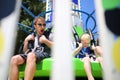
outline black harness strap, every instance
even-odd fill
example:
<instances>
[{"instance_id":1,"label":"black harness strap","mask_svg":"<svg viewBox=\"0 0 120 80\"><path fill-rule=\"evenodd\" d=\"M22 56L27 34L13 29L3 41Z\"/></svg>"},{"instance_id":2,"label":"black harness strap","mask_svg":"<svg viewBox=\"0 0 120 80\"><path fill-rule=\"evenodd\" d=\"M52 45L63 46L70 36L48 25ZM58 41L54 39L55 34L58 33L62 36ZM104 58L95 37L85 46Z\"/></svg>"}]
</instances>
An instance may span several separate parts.
<instances>
[{"instance_id":1,"label":"black harness strap","mask_svg":"<svg viewBox=\"0 0 120 80\"><path fill-rule=\"evenodd\" d=\"M78 42L80 42L79 36L73 26L72 33L73 33L76 44L76 47L78 47L77 41Z\"/></svg>"}]
</instances>

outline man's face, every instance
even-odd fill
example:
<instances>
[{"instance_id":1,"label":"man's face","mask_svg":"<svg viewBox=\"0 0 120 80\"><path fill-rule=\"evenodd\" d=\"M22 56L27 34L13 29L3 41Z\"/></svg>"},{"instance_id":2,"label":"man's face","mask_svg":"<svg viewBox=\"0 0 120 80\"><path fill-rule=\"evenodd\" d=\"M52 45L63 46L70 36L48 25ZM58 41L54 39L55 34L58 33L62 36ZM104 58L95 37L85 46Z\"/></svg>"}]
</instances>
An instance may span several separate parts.
<instances>
[{"instance_id":1,"label":"man's face","mask_svg":"<svg viewBox=\"0 0 120 80\"><path fill-rule=\"evenodd\" d=\"M40 36L44 33L45 27L46 26L45 21L44 21L40 19L39 18L34 26L36 30L38 35Z\"/></svg>"}]
</instances>

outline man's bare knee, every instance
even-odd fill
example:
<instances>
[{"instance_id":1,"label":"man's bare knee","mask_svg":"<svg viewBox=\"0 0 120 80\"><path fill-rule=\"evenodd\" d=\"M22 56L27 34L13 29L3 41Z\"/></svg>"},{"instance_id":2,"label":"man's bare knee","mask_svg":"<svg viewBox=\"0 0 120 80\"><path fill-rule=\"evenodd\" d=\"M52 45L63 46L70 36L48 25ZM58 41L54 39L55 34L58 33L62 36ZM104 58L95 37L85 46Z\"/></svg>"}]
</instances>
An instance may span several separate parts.
<instances>
[{"instance_id":1,"label":"man's bare knee","mask_svg":"<svg viewBox=\"0 0 120 80\"><path fill-rule=\"evenodd\" d=\"M13 56L11 59L11 65L18 65L23 63L24 61L20 55L15 55L17 56Z\"/></svg>"},{"instance_id":2,"label":"man's bare knee","mask_svg":"<svg viewBox=\"0 0 120 80\"><path fill-rule=\"evenodd\" d=\"M29 53L27 57L27 62L31 62L34 61L35 63L36 59L36 55L33 53Z\"/></svg>"}]
</instances>

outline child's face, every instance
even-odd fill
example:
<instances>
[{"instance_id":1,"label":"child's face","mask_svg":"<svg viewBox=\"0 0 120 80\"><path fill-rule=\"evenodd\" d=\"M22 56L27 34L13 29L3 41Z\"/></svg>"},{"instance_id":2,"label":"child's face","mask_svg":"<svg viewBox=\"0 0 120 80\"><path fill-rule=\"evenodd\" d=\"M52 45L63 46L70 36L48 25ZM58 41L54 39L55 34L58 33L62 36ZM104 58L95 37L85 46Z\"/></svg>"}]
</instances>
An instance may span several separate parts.
<instances>
[{"instance_id":1,"label":"child's face","mask_svg":"<svg viewBox=\"0 0 120 80\"><path fill-rule=\"evenodd\" d=\"M84 47L88 47L90 42L90 40L81 40L81 42L83 46Z\"/></svg>"}]
</instances>

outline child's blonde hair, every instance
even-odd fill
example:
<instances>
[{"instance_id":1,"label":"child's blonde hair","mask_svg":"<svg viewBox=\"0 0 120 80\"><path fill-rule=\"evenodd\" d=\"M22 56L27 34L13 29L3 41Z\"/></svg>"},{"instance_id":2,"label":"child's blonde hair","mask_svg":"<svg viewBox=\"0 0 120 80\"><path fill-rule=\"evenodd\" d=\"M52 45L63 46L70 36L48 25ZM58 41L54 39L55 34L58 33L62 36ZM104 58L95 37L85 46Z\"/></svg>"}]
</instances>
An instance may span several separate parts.
<instances>
[{"instance_id":1,"label":"child's blonde hair","mask_svg":"<svg viewBox=\"0 0 120 80\"><path fill-rule=\"evenodd\" d=\"M80 39L82 40L86 40L90 41L90 35L87 33L85 33L81 35Z\"/></svg>"}]
</instances>

